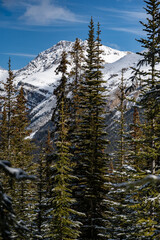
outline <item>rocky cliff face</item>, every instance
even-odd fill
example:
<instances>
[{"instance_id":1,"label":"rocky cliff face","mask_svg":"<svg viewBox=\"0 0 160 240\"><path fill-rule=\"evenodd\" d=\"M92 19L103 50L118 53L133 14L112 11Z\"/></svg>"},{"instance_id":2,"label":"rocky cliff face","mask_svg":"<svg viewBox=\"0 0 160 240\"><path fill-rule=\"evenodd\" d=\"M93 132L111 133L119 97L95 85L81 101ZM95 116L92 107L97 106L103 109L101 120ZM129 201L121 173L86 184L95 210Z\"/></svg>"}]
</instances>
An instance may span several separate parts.
<instances>
[{"instance_id":1,"label":"rocky cliff face","mask_svg":"<svg viewBox=\"0 0 160 240\"><path fill-rule=\"evenodd\" d=\"M50 121L53 109L55 105L55 98L53 94L53 91L56 86L59 76L55 74L55 70L59 64L62 51L64 50L68 53L70 52L74 43L66 41L60 41L60 42L40 54L26 66L22 69L15 72L15 83L18 88L22 85L24 89L30 110L30 118L31 122L30 127L33 132L31 136L32 137L40 138L41 139L50 126ZM130 67L134 67L136 65L140 58L137 54L115 50L106 46L102 46L104 63L103 76L106 83L106 87L108 90L108 109L113 112L107 116L107 123L108 121L110 132L113 124L113 119L119 115L115 110L115 108L118 104L118 100L117 95L118 91L118 87L120 83L121 75L122 68L125 68L124 79L126 87L130 88L132 84L130 77L132 71ZM0 70L0 89L0 93L3 93L3 86L1 82L6 80L7 74L7 70ZM127 94L137 94L137 90L135 93L133 88L132 91ZM86 48L86 41L80 43ZM127 106L130 110L130 104L128 101ZM71 66L70 66L68 70L69 71ZM71 59L68 60L71 62Z\"/></svg>"}]
</instances>

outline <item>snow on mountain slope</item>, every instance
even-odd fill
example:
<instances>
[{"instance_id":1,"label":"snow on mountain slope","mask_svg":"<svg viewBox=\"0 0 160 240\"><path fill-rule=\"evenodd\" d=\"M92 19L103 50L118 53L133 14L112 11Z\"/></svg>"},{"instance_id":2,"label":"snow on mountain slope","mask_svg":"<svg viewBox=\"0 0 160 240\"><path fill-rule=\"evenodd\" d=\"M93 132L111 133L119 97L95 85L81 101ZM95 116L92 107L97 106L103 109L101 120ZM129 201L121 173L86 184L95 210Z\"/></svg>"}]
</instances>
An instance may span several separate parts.
<instances>
[{"instance_id":1,"label":"snow on mountain slope","mask_svg":"<svg viewBox=\"0 0 160 240\"><path fill-rule=\"evenodd\" d=\"M26 79L29 75L32 75L38 72L44 72L53 67L53 66L58 64L62 53L64 50L68 53L71 51L74 44L74 42L65 41L61 41L57 43L57 44L50 48L42 52L33 60L25 67L17 72L17 76L21 76L22 79ZM102 46L103 53L102 58L104 59L105 63L111 63L116 61L124 56L128 54L128 52L127 52L116 50L113 49L105 46ZM87 45L87 41L81 41L81 45L86 49Z\"/></svg>"},{"instance_id":2,"label":"snow on mountain slope","mask_svg":"<svg viewBox=\"0 0 160 240\"><path fill-rule=\"evenodd\" d=\"M105 64L105 68L103 70L103 77L106 82L106 86L109 91L109 102L110 108L112 111L117 103L117 90L120 83L121 76L121 72L122 68L125 68L126 70L124 74L124 79L127 87L131 85L131 80L129 80L132 71L130 67L132 66L132 67L136 65L140 58L141 57L136 54L131 54L127 55L122 58L119 60L113 63L107 64ZM44 123L46 123L51 117L55 103L55 99L52 94L50 97L43 101L36 107L32 110L31 115L34 116L32 119L31 127L33 131L37 132L40 127L43 127Z\"/></svg>"},{"instance_id":3,"label":"snow on mountain slope","mask_svg":"<svg viewBox=\"0 0 160 240\"><path fill-rule=\"evenodd\" d=\"M8 75L8 71L6 70L0 69L0 85L2 81L6 81L4 80L6 79Z\"/></svg>"},{"instance_id":4,"label":"snow on mountain slope","mask_svg":"<svg viewBox=\"0 0 160 240\"><path fill-rule=\"evenodd\" d=\"M55 99L53 95L53 91L56 85L59 78L55 71L60 61L61 55L64 50L68 53L71 51L74 43L66 41L60 41L60 42L43 52L42 52L24 68L15 72L15 82L18 87L23 86L25 91L26 96L31 110L30 114L31 118L31 124L30 126L33 131L36 132L46 124L51 118L52 110L55 104ZM127 70L124 77L128 79L131 73L130 66L134 66L138 61L140 57L137 55L132 53L115 50L106 46L102 46L102 50L104 51L102 56L105 63L103 71L103 76L106 81L106 86L110 92L110 98L113 98L114 92L115 92L120 81L121 75L121 69L126 68ZM0 80L4 79L7 75L7 71L0 70ZM81 41L82 46L86 49L87 43L86 41Z\"/></svg>"},{"instance_id":5,"label":"snow on mountain slope","mask_svg":"<svg viewBox=\"0 0 160 240\"><path fill-rule=\"evenodd\" d=\"M16 72L16 79L17 83L22 82L20 83L26 86L26 87L32 85L38 90L43 90L47 91L50 93L54 92L53 91L53 87L56 82L58 78L59 77L55 74L55 70L60 60L62 52L64 50L68 53L71 51L74 43L73 42L65 41L60 41L60 42L43 52L42 52L24 68ZM104 51L102 56L105 62L106 63L110 63L114 62L128 54L128 52L124 52L116 50L113 49L105 46L102 46L102 50ZM86 49L87 43L86 41L81 41L82 46Z\"/></svg>"},{"instance_id":6,"label":"snow on mountain slope","mask_svg":"<svg viewBox=\"0 0 160 240\"><path fill-rule=\"evenodd\" d=\"M131 67L136 67L137 64L141 58L138 54L132 53L129 54L125 56L113 63L107 64L104 65L103 73L104 79L106 82L106 86L109 92L110 99L112 97L116 97L114 96L114 92L116 92L121 80L122 74L122 69L124 69L124 83L126 87L128 87L132 85L130 78L132 75L132 71Z\"/></svg>"},{"instance_id":7,"label":"snow on mountain slope","mask_svg":"<svg viewBox=\"0 0 160 240\"><path fill-rule=\"evenodd\" d=\"M3 90L3 86L2 82L6 82L5 81L8 76L8 71L6 70L0 69L0 92L4 91Z\"/></svg>"},{"instance_id":8,"label":"snow on mountain slope","mask_svg":"<svg viewBox=\"0 0 160 240\"><path fill-rule=\"evenodd\" d=\"M48 98L53 92L54 87L59 77L55 72L60 60L62 52L65 50L68 54L72 49L74 42L65 41L61 41L45 51L41 52L38 56L22 69L16 72L16 76L15 80L18 86L22 85L25 89L29 104L30 108L32 109L37 106L40 102ZM119 51L102 45L103 53L103 58L106 63L112 63L118 60L128 54L128 52ZM81 45L86 49L87 45L87 41L81 41ZM69 61L71 61L69 56L68 55Z\"/></svg>"}]
</instances>

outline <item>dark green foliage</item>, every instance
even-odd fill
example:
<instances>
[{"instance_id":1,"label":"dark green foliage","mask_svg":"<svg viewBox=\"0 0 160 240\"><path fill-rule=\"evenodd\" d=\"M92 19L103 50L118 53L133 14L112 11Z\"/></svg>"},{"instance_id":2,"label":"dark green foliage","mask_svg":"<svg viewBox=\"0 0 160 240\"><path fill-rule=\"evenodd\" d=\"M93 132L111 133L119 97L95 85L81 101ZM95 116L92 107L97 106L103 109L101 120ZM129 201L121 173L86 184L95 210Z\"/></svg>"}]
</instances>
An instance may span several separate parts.
<instances>
[{"instance_id":1,"label":"dark green foliage","mask_svg":"<svg viewBox=\"0 0 160 240\"><path fill-rule=\"evenodd\" d=\"M57 115L56 130L54 136L54 142L56 146L55 154L54 154L51 167L54 169L54 175L52 176L53 180L52 199L52 203L53 209L49 212L52 216L50 227L50 232L47 236L52 239L63 240L77 239L79 235L79 227L80 223L78 221L74 221L74 217L77 213L72 207L74 200L72 196L72 181L73 177L72 175L72 171L73 166L70 160L71 156L69 152L69 148L70 144L67 139L68 131L67 125L68 121L67 110L68 105L67 104L66 91L67 79L66 74L67 76L67 62L66 55L63 51L62 56L62 60L59 65L57 69L60 74L61 72L61 79L59 84L55 92L57 100L57 107L56 105ZM52 119L55 119L54 114Z\"/></svg>"},{"instance_id":2,"label":"dark green foliage","mask_svg":"<svg viewBox=\"0 0 160 240\"><path fill-rule=\"evenodd\" d=\"M36 183L36 188L34 192L34 204L32 216L32 225L31 223L32 229L32 234L31 232L32 239L47 239L46 236L48 234L49 230L49 224L50 222L48 216L48 211L50 210L50 206L48 204L48 185L51 183L47 181L47 177L51 176L50 175L46 175L48 167L49 167L47 163L47 155L46 150L47 149L44 148L40 149L40 153L37 161L35 173L36 175L36 180L35 185Z\"/></svg>"},{"instance_id":3,"label":"dark green foliage","mask_svg":"<svg viewBox=\"0 0 160 240\"><path fill-rule=\"evenodd\" d=\"M137 139L137 135L134 141L134 145L136 142L135 157L134 162L137 163L138 168L139 172L133 177L141 179L148 172L154 174L158 174L159 162L159 137L158 139L159 132L157 131L159 127L159 104L157 101L160 93L158 89L159 83L159 70L157 69L157 65L160 61L159 54L160 41L159 43L159 12L160 2L156 0L143 1L147 4L145 8L147 15L147 23L140 22L144 26L144 30L147 34L146 38L141 38L139 41L145 49L142 53L138 53L142 56L142 60L138 63L136 71L141 79L141 84L142 88L141 92L140 99L137 104L142 110L144 119L142 123L140 124L141 128L141 137ZM138 189L134 189L132 197L133 203L134 223L133 223L135 227L133 236L139 239L157 239L155 234L159 232L157 228L159 224L159 212L157 203L159 194L159 190L158 186L154 185L147 184ZM147 66L148 70L143 70L143 66Z\"/></svg>"},{"instance_id":4,"label":"dark green foliage","mask_svg":"<svg viewBox=\"0 0 160 240\"><path fill-rule=\"evenodd\" d=\"M141 159L140 152L143 147L143 132L141 128L141 124L140 117L138 109L137 105L133 106L133 121L131 125L130 123L130 129L128 138L129 152L129 161L132 166L137 169L143 169L146 167L145 164L145 160L144 162L142 157Z\"/></svg>"},{"instance_id":5,"label":"dark green foliage","mask_svg":"<svg viewBox=\"0 0 160 240\"><path fill-rule=\"evenodd\" d=\"M87 54L84 75L84 77L80 87L80 100L79 104L80 108L80 119L78 131L79 142L78 145L79 148L78 159L79 160L77 170L78 168L79 185L77 191L77 209L85 213L87 217L81 218L82 224L83 222L81 239L103 239L105 230L105 206L104 201L106 197L105 179L106 169L106 164L107 156L105 152L106 144L105 121L104 115L106 106L105 91L104 87L101 85L104 83L101 71L102 65L100 45L100 30L98 24L97 41L95 40L94 33L94 26L92 18L89 27Z\"/></svg>"},{"instance_id":6,"label":"dark green foliage","mask_svg":"<svg viewBox=\"0 0 160 240\"><path fill-rule=\"evenodd\" d=\"M27 128L29 124L27 114L26 100L25 100L23 88L20 89L19 93L15 91L13 80L14 80L13 72L11 70L11 64L9 59L9 68L8 72L9 76L4 86L4 97L2 97L3 103L3 108L1 126L0 125L1 131L1 155L2 159L6 159L11 161L15 167L19 168L23 168L24 170L30 174L32 173L31 169L33 165L32 160L32 153L33 147L29 138L30 132ZM29 208L30 203L29 199L31 194L30 189L31 191L29 182L26 183L25 181L17 182L12 179L8 178L3 178L3 183L5 190L13 199L12 204L14 208L17 217L23 221L27 222L29 217ZM18 240L18 236L15 232L15 236Z\"/></svg>"},{"instance_id":7,"label":"dark green foliage","mask_svg":"<svg viewBox=\"0 0 160 240\"><path fill-rule=\"evenodd\" d=\"M121 84L120 82L118 98L120 103L117 109L120 114L119 121L118 119L117 123L119 126L119 135L118 133L120 140L118 142L118 149L116 153L117 155L118 160L116 160L120 163L118 163L119 167L121 167L125 164L127 163L126 160L127 145L126 132L125 114L127 110L126 107L126 100L127 98L125 94L125 87L126 89L124 82L124 69L122 69Z\"/></svg>"},{"instance_id":8,"label":"dark green foliage","mask_svg":"<svg viewBox=\"0 0 160 240\"><path fill-rule=\"evenodd\" d=\"M112 171L108 172L108 185L109 191L107 195L107 199L106 203L107 207L107 238L112 239L129 239L131 229L130 210L128 206L129 201L130 193L126 193L125 191L120 189L116 190L112 187L111 183L114 184L121 183L130 179L134 172L134 169L130 166L128 150L128 135L125 117L127 110L126 104L127 102L127 97L125 93L126 88L124 82L124 75L125 69L122 69L121 76L121 81L119 87L118 97L119 103L116 109L118 112L118 119L116 122L118 130L117 134L118 136L117 147L117 151L112 155L113 161L113 167Z\"/></svg>"},{"instance_id":9,"label":"dark green foliage","mask_svg":"<svg viewBox=\"0 0 160 240\"><path fill-rule=\"evenodd\" d=\"M72 136L70 136L70 140L72 137L73 141L73 144L76 145L77 132L80 116L80 92L80 88L83 77L84 69L84 59L83 48L80 43L80 40L77 38L73 46L73 48L71 52L70 53L73 64L73 66L69 74L69 76L72 80L71 79L70 90L71 94L72 94L70 102L70 126L70 132Z\"/></svg>"},{"instance_id":10,"label":"dark green foliage","mask_svg":"<svg viewBox=\"0 0 160 240\"><path fill-rule=\"evenodd\" d=\"M56 101L56 107L53 113L52 119L54 122L58 122L59 120L59 109L61 109L62 99L64 102L64 104L67 104L67 95L68 91L67 78L67 66L69 63L67 59L67 55L65 51L62 52L61 61L59 65L56 70L57 75L58 74L61 73L62 76L61 77L57 87L54 91L54 95L56 96L57 103Z\"/></svg>"},{"instance_id":11,"label":"dark green foliage","mask_svg":"<svg viewBox=\"0 0 160 240\"><path fill-rule=\"evenodd\" d=\"M0 152L1 150L1 156L3 156L2 154L6 153L6 152L8 148L7 132L7 115L5 105L4 105L2 113L2 117L0 129L1 135L0 144L1 142Z\"/></svg>"},{"instance_id":12,"label":"dark green foliage","mask_svg":"<svg viewBox=\"0 0 160 240\"><path fill-rule=\"evenodd\" d=\"M12 162L14 162L14 165L19 168L23 168L24 170L30 174L32 174L33 169L34 165L32 161L33 157L32 153L33 149L33 144L31 144L31 139L30 141L29 136L31 132L27 128L29 124L28 117L26 102L26 100L24 96L24 91L22 87L21 88L19 92L16 97L15 107L14 108L13 113L13 117L12 122L14 127L13 128L14 132L13 133L11 144L12 150L12 158L13 158ZM17 183L13 181L12 183L11 196L14 198L13 205L17 216L24 221L27 226L31 224L28 220L29 216L31 219L30 211L32 207L31 206L31 201L30 201L32 194L32 184L28 182L22 181Z\"/></svg>"},{"instance_id":13,"label":"dark green foliage","mask_svg":"<svg viewBox=\"0 0 160 240\"><path fill-rule=\"evenodd\" d=\"M37 178L35 185L29 181L32 177L28 177L23 170L11 168L9 162L0 160L0 170L2 170L0 178L0 239L7 240L18 239L75 240L124 239L128 240L143 239L147 240L160 238L159 186L157 182L142 182L141 186L136 184L131 188L127 188L125 182L145 179L148 173L159 174L160 160L160 76L158 66L160 62L160 4L159 0L144 0L146 5L145 9L147 14L146 22L141 22L147 38L142 38L138 41L145 50L139 54L142 58L139 62L132 78L134 87L140 86L140 97L133 107L133 121L128 130L125 120L127 96L124 81L124 68L122 74L118 97L119 105L116 110L120 113L117 123L119 136L116 153L107 154L107 145L106 120L107 102L105 84L102 73L103 67L100 24L98 22L96 36L92 17L90 22L87 43L87 54L84 58L83 48L79 39L77 38L70 53L72 67L69 74L67 70L68 64L67 53L63 50L60 63L55 71L61 76L54 92L57 101L52 117L54 133L49 133L47 141L40 154L33 160L37 163L33 165L32 146L29 137L27 109L23 88L15 92L14 81L14 75L11 69L11 61L9 60L8 78L4 86L4 96L0 96L1 123L0 128L0 156L14 164L18 168L22 168L27 172L36 174ZM13 201L6 193L12 195ZM13 179L22 180L16 183ZM139 114L143 115L142 120Z\"/></svg>"},{"instance_id":14,"label":"dark green foliage","mask_svg":"<svg viewBox=\"0 0 160 240\"><path fill-rule=\"evenodd\" d=\"M0 183L0 238L3 240L9 240L14 239L14 235L13 232L16 233L17 236L19 236L19 239L23 239L28 230L27 229L21 222L20 219L17 219L15 213L13 209L11 197L7 196L4 190L1 181ZM12 168L10 162L0 160L0 167L1 175L3 171L9 178L14 178L18 180L18 181L30 179L34 179L34 177L32 176L28 176L24 171L20 169Z\"/></svg>"},{"instance_id":15,"label":"dark green foliage","mask_svg":"<svg viewBox=\"0 0 160 240\"><path fill-rule=\"evenodd\" d=\"M51 232L53 232L49 235L52 236L54 240L55 239L60 239L58 240L67 239L76 239L79 235L79 230L78 232L79 224L77 221L72 220L72 215L74 215L77 213L71 207L74 201L72 197L71 183L72 177L73 179L72 172L72 165L70 161L69 146L69 144L66 139L67 129L65 123L63 108L63 104L62 103L61 117L60 115L61 122L59 123L60 125L60 132L58 132L59 136L58 140L56 142L57 151L56 152L56 158L54 162L55 174L54 178L53 199L53 221L51 225Z\"/></svg>"},{"instance_id":16,"label":"dark green foliage","mask_svg":"<svg viewBox=\"0 0 160 240\"><path fill-rule=\"evenodd\" d=\"M148 16L147 19L147 23L140 22L144 28L143 30L147 33L147 38L142 38L138 41L142 44L140 45L146 49L143 53L138 53L142 56L142 60L138 63L137 68L139 72L141 78L142 84L142 95L141 99L140 104L144 110L145 119L145 123L143 126L143 131L145 136L144 145L144 149L143 153L147 162L148 168L155 174L157 166L159 157L158 150L156 146L159 145L157 137L157 133L158 115L156 104L156 100L160 92L155 91L156 86L160 83L159 78L160 80L159 70L157 70L156 65L160 62L159 51L160 46L159 37L159 10L160 4L158 0L149 0L147 1L143 1L147 4L145 9ZM148 65L149 69L147 72L140 69L144 64Z\"/></svg>"},{"instance_id":17,"label":"dark green foliage","mask_svg":"<svg viewBox=\"0 0 160 240\"><path fill-rule=\"evenodd\" d=\"M27 104L26 100L24 96L24 92L23 87L21 87L19 93L17 94L16 101L13 113L14 113L13 121L14 129L13 140L12 142L13 148L14 162L17 167L21 167L25 168L26 171L29 165L31 164L31 160L32 158L31 154L33 147L31 144L31 140L28 138L31 133L32 132L26 128L30 125L29 124Z\"/></svg>"},{"instance_id":18,"label":"dark green foliage","mask_svg":"<svg viewBox=\"0 0 160 240\"><path fill-rule=\"evenodd\" d=\"M16 93L13 80L14 82L14 77L13 73L11 69L11 61L9 58L8 69L8 77L6 81L6 83L4 83L4 88L5 94L2 98L1 96L2 102L2 110L3 108L2 115L2 121L0 130L1 132L1 139L0 137L1 145L1 157L3 157L7 160L12 160L12 142L14 131L13 117L14 113L15 103L15 91Z\"/></svg>"}]
</instances>

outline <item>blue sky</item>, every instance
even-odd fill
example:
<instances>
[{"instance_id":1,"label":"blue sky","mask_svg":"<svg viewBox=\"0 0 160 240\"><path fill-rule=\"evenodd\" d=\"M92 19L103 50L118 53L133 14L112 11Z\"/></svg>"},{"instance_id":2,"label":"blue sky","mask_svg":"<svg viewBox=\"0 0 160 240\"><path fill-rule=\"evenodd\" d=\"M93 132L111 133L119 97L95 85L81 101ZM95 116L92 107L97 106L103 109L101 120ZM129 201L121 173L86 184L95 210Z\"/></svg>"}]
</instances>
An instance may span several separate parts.
<instances>
[{"instance_id":1,"label":"blue sky","mask_svg":"<svg viewBox=\"0 0 160 240\"><path fill-rule=\"evenodd\" d=\"M141 50L140 44L135 39L140 39L144 34L142 27L139 21L145 21L146 15L143 8L145 5L143 0L0 0L0 67L7 69L8 67L8 60L11 56L12 65L12 69L19 69L23 67L41 52L52 46L61 40L74 41L76 37L85 40L88 36L88 25L92 15L95 25L95 29L98 21L100 21L102 33L101 38L103 44L120 50L131 51L135 52Z\"/></svg>"}]
</instances>

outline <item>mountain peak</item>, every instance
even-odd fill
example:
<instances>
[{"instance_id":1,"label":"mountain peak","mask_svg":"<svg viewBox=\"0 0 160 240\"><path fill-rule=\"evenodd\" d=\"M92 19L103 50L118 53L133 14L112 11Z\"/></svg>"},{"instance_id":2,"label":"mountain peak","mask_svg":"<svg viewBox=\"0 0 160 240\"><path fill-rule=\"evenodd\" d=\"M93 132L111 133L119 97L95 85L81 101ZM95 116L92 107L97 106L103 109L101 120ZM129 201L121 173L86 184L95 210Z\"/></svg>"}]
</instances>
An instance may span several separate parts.
<instances>
[{"instance_id":1,"label":"mountain peak","mask_svg":"<svg viewBox=\"0 0 160 240\"><path fill-rule=\"evenodd\" d=\"M72 44L73 44L73 42L65 40L62 40L58 42L55 46L59 46L66 47Z\"/></svg>"},{"instance_id":2,"label":"mountain peak","mask_svg":"<svg viewBox=\"0 0 160 240\"><path fill-rule=\"evenodd\" d=\"M61 40L50 48L38 54L39 55L26 66L17 72L16 75L19 76L19 75L23 76L23 79L27 77L27 75L33 75L34 73L47 71L49 69L53 67L59 63L61 56L62 52L65 51L68 53L71 51L73 46L74 42L63 40ZM128 54L128 52L121 51L110 48L103 45L102 46L103 54L102 56L106 64L107 63L111 63L116 61L122 57ZM80 40L80 42L84 47L85 50L87 47L87 41L84 41Z\"/></svg>"}]
</instances>

